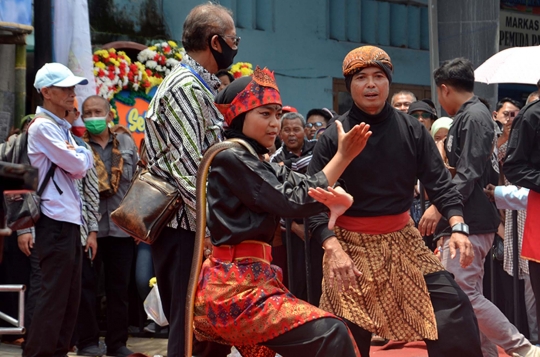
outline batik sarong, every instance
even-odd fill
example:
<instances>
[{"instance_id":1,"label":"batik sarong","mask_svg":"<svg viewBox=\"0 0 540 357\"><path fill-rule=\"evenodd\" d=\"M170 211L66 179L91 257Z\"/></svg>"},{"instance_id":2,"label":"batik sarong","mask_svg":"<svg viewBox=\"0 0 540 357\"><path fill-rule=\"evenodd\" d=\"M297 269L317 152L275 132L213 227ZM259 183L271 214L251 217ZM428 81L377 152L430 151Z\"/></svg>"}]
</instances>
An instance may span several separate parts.
<instances>
[{"instance_id":1,"label":"batik sarong","mask_svg":"<svg viewBox=\"0 0 540 357\"><path fill-rule=\"evenodd\" d=\"M336 226L335 233L344 250L351 258L362 275L357 278L358 288L350 288L345 294L334 285L329 283L327 261L323 263L324 276L320 306L322 309L349 320L367 330L387 339L410 341L425 339L437 340L437 328L433 308L423 275L445 270L439 260L426 246L418 230L414 226L411 220L402 230L386 234L365 234L348 231Z\"/></svg>"}]
</instances>

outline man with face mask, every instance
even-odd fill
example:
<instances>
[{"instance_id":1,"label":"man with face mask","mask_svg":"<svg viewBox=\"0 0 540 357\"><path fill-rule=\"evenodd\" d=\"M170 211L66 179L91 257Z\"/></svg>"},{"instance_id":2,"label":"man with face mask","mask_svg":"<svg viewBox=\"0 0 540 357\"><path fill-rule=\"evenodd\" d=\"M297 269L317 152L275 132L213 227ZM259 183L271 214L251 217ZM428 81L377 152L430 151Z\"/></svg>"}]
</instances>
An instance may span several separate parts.
<instances>
[{"instance_id":1,"label":"man with face mask","mask_svg":"<svg viewBox=\"0 0 540 357\"><path fill-rule=\"evenodd\" d=\"M221 81L214 74L230 66L237 52L239 41L230 10L212 2L195 7L188 15L184 23L182 42L187 54L160 85L150 105L145 121L145 145L148 155L149 169L156 175L166 178L178 187L183 201L175 217L151 246L152 255L163 309L169 323L168 357L184 356L184 335L185 305L195 238L196 177L198 166L206 149L222 139L222 128L223 118L213 102ZM230 352L230 347L215 344L206 346L195 343L193 356L227 356Z\"/></svg>"},{"instance_id":2,"label":"man with face mask","mask_svg":"<svg viewBox=\"0 0 540 357\"><path fill-rule=\"evenodd\" d=\"M102 261L105 269L105 290L107 301L107 330L105 341L108 356L127 356L134 353L125 346L128 336L128 309L129 297L128 292L131 269L135 246L134 240L114 224L110 218L111 212L118 208L130 185L138 160L137 148L132 138L127 133L114 133L107 127L113 118L109 103L106 99L96 95L87 98L82 105L82 117L87 130L82 138L91 146L97 173L99 190L99 213L102 217L99 222L98 243L99 248L94 265L94 269L99 269ZM78 347L83 350L91 342L95 347L99 333L97 322L78 326ZM89 349L89 354L82 354L95 356L95 352Z\"/></svg>"}]
</instances>

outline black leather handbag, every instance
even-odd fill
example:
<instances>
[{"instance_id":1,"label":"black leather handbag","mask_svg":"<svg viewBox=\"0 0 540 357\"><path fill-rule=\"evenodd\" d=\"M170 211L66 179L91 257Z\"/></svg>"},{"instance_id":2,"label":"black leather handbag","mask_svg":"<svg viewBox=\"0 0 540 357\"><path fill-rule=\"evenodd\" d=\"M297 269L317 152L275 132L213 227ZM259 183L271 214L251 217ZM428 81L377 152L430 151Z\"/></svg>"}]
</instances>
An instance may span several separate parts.
<instances>
[{"instance_id":1,"label":"black leather handbag","mask_svg":"<svg viewBox=\"0 0 540 357\"><path fill-rule=\"evenodd\" d=\"M40 198L46 186L53 175L57 165L53 163L48 171L46 176L41 186L35 194L35 192L23 194L6 194L5 196L6 214L7 226L13 231L29 228L35 225L35 223L40 219Z\"/></svg>"}]
</instances>

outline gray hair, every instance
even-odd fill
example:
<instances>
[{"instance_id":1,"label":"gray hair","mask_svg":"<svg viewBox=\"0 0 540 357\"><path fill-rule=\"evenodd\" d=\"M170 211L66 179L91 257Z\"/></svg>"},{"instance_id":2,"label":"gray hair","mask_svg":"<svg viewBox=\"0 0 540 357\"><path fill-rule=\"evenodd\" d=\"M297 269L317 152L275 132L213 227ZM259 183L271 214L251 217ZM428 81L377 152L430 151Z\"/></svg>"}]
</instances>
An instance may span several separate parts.
<instances>
[{"instance_id":1,"label":"gray hair","mask_svg":"<svg viewBox=\"0 0 540 357\"><path fill-rule=\"evenodd\" d=\"M281 124L283 124L283 121L286 120L292 120L299 119L301 122L303 128L305 128L306 124L306 121L303 115L300 114L295 112L289 112L285 114L284 114L281 119Z\"/></svg>"},{"instance_id":2,"label":"gray hair","mask_svg":"<svg viewBox=\"0 0 540 357\"><path fill-rule=\"evenodd\" d=\"M394 99L399 95L407 95L412 97L414 99L410 102L416 102L417 100L415 94L408 90L402 90L394 94L393 95L391 101L391 105L395 104L394 103Z\"/></svg>"},{"instance_id":3,"label":"gray hair","mask_svg":"<svg viewBox=\"0 0 540 357\"><path fill-rule=\"evenodd\" d=\"M229 15L232 19L232 11L221 5L210 2L199 5L192 9L186 18L183 27L182 42L184 49L188 52L205 51L209 45L209 38L214 35L223 35L229 28L229 24L225 15Z\"/></svg>"},{"instance_id":4,"label":"gray hair","mask_svg":"<svg viewBox=\"0 0 540 357\"><path fill-rule=\"evenodd\" d=\"M84 106L87 101L91 99L96 99L102 102L104 106L105 111L108 112L110 111L111 107L110 102L106 99L99 95L91 95L85 99L81 106L81 111L85 110L84 109Z\"/></svg>"}]
</instances>

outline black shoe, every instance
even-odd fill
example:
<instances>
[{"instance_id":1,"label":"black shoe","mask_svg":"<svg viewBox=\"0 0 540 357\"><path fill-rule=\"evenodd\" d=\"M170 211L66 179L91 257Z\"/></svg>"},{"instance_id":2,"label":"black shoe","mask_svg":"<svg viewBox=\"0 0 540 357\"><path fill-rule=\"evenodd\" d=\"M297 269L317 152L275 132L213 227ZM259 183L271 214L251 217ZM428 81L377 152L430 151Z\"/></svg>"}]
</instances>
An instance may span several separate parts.
<instances>
[{"instance_id":1,"label":"black shoe","mask_svg":"<svg viewBox=\"0 0 540 357\"><path fill-rule=\"evenodd\" d=\"M134 353L134 352L129 349L125 346L122 346L115 350L107 350L107 356L124 357L126 357Z\"/></svg>"},{"instance_id":2,"label":"black shoe","mask_svg":"<svg viewBox=\"0 0 540 357\"><path fill-rule=\"evenodd\" d=\"M81 356L88 356L99 357L103 356L105 352L100 346L96 345L90 346L80 349L78 349L76 353Z\"/></svg>"}]
</instances>

